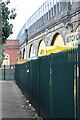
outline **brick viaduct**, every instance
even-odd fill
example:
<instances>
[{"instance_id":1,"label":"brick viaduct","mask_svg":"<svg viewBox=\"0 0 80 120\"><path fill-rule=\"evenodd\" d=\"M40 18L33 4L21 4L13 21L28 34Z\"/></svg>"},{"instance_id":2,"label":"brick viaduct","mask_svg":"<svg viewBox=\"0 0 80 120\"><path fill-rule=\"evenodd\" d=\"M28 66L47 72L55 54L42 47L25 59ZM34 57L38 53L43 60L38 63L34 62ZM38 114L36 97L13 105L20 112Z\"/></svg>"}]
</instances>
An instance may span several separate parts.
<instances>
[{"instance_id":1,"label":"brick viaduct","mask_svg":"<svg viewBox=\"0 0 80 120\"><path fill-rule=\"evenodd\" d=\"M66 40L65 39L67 34L72 33L76 31L79 31L80 29L80 1L78 2L73 2L72 4L69 2L60 2L60 12L56 13L55 6L54 7L54 16L53 13L53 8L51 9L39 19L27 29L25 27L25 25L24 25L17 38L19 39L21 37L21 33L24 28L25 31L23 35L24 37L20 41L23 39L22 43L21 41L20 44L20 52L23 51L22 54L24 55L22 55L24 59L29 58L30 58L31 47L34 46L33 54L35 54L34 56L34 57L38 57L39 48L41 41L44 41L47 46L49 46L53 45L55 40L58 35L60 35L62 38L64 42L64 44L66 44ZM34 52L35 49L35 53ZM25 51L25 55L24 53ZM50 13L52 14L49 14Z\"/></svg>"}]
</instances>

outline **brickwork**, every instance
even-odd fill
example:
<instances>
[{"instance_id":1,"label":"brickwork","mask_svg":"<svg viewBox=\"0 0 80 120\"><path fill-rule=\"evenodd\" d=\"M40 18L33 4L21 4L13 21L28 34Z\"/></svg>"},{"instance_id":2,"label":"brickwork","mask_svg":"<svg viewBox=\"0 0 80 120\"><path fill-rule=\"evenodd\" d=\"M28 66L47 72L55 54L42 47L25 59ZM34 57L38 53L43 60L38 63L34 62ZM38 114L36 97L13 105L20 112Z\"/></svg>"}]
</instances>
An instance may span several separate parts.
<instances>
[{"instance_id":1,"label":"brickwork","mask_svg":"<svg viewBox=\"0 0 80 120\"><path fill-rule=\"evenodd\" d=\"M14 65L15 64L17 59L19 55L19 41L17 40L7 40L7 41L4 45L4 54L8 54L9 56L9 63L10 65Z\"/></svg>"},{"instance_id":2,"label":"brickwork","mask_svg":"<svg viewBox=\"0 0 80 120\"><path fill-rule=\"evenodd\" d=\"M52 8L37 20L30 26L27 29L26 27L27 31L26 39L22 39L21 35L23 35L25 38L24 34L20 33L19 32L18 39L19 39L21 43L20 44L20 51L24 50L21 47L22 45L23 47L26 42L26 58L29 58L30 48L33 43L33 45L35 50L35 54L37 54L34 56L39 57L37 56L38 54L38 50L40 41L43 40L45 43L45 39L48 39L48 46L52 46L51 45L53 41L53 44L56 38L54 36L59 34L61 35L65 45L66 45L66 36L69 34L71 34L77 31L78 31L80 24L80 2L72 2L74 3L66 2L67 1L63 2L62 0L59 1L61 1L60 4L60 12L56 13L56 7L54 4L54 14L48 14L51 13L53 10L53 8ZM23 33L23 28L20 32L22 31ZM47 34L46 32L47 29ZM25 30L25 27L24 28Z\"/></svg>"}]
</instances>

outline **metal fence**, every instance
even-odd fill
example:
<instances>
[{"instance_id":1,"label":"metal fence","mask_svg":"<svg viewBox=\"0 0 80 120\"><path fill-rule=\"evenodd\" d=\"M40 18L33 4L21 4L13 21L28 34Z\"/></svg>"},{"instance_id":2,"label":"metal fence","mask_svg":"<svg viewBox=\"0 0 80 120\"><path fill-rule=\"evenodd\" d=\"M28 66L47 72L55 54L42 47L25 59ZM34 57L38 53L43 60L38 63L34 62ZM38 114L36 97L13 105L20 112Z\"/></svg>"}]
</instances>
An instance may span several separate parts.
<instances>
[{"instance_id":1,"label":"metal fence","mask_svg":"<svg viewBox=\"0 0 80 120\"><path fill-rule=\"evenodd\" d=\"M15 65L3 65L2 67L1 65L0 72L0 80L14 80L15 67Z\"/></svg>"},{"instance_id":2,"label":"metal fence","mask_svg":"<svg viewBox=\"0 0 80 120\"><path fill-rule=\"evenodd\" d=\"M51 54L48 56L40 57L39 59L33 60L30 61L23 64L17 65L15 67L15 79L17 84L22 91L30 101L31 103L36 109L39 115L43 117L44 118L65 118L80 119L80 78L80 47L79 45L78 49L73 49L68 51L52 54Z\"/></svg>"}]
</instances>

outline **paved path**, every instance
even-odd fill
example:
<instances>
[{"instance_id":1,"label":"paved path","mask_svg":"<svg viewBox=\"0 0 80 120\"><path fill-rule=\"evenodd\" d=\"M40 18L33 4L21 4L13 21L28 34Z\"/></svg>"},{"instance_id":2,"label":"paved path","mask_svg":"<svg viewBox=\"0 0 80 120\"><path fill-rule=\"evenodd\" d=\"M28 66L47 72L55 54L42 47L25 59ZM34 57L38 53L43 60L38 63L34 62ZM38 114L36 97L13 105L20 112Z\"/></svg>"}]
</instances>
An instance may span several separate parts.
<instances>
[{"instance_id":1,"label":"paved path","mask_svg":"<svg viewBox=\"0 0 80 120\"><path fill-rule=\"evenodd\" d=\"M34 109L33 107L33 109L29 107L28 103L29 104L30 103L25 102L27 101L25 97L23 96L21 92L17 86L14 81L5 81L3 82L2 83L2 118L36 118L34 117L38 115L37 114Z\"/></svg>"}]
</instances>

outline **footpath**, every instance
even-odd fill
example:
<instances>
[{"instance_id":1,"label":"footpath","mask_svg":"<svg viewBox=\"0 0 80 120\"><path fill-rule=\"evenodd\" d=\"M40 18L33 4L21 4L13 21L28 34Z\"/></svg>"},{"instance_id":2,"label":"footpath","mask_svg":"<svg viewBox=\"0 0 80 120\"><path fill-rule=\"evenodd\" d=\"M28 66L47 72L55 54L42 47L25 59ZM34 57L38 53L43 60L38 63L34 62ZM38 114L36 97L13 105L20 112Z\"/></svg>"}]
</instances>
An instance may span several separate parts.
<instances>
[{"instance_id":1,"label":"footpath","mask_svg":"<svg viewBox=\"0 0 80 120\"><path fill-rule=\"evenodd\" d=\"M24 119L21 118L26 118L25 120L36 120L34 119L39 120L41 120L41 118L40 118L35 110L35 108L33 108L29 102L29 100L27 100L18 87L15 82L16 81L3 81L1 82L0 80L0 84L2 85L2 100L0 100L0 102L2 102L2 118L14 118L13 120L15 120L15 118L20 118L22 120ZM6 119L1 119L4 120ZM1 103L0 104L1 106Z\"/></svg>"}]
</instances>

